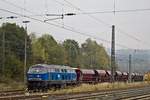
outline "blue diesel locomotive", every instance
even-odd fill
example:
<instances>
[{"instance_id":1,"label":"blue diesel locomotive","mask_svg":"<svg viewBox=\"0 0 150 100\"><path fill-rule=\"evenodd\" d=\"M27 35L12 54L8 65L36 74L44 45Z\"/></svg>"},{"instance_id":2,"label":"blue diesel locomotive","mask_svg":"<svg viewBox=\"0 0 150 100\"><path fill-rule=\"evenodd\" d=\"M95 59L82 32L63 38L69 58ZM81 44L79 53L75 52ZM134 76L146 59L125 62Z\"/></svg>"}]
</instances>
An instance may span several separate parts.
<instances>
[{"instance_id":1,"label":"blue diesel locomotive","mask_svg":"<svg viewBox=\"0 0 150 100\"><path fill-rule=\"evenodd\" d=\"M77 76L75 70L68 66L54 65L40 64L36 64L38 65L31 66L28 71L27 74L27 86L29 90L34 90L38 89L38 90L42 89L42 90L44 89L45 90L52 87L56 87L60 88L65 86L67 85L71 85L76 84L76 80Z\"/></svg>"}]
</instances>

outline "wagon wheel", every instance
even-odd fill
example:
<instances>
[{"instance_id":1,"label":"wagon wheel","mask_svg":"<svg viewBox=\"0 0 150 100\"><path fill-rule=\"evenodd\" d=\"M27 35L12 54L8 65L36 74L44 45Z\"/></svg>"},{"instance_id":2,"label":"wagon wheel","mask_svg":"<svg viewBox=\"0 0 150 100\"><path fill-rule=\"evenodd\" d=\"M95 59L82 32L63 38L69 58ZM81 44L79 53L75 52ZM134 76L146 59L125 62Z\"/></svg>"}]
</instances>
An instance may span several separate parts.
<instances>
[{"instance_id":1,"label":"wagon wheel","mask_svg":"<svg viewBox=\"0 0 150 100\"><path fill-rule=\"evenodd\" d=\"M99 78L97 76L95 79L95 83L98 83L99 82Z\"/></svg>"}]
</instances>

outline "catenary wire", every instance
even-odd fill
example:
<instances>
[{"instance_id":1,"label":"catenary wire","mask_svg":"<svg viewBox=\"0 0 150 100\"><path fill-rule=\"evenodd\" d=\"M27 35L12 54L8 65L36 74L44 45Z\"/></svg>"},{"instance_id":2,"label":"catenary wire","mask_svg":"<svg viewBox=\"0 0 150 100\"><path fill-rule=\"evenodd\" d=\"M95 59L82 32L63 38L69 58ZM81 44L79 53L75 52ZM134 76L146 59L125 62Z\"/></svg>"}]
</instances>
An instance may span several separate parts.
<instances>
[{"instance_id":1,"label":"catenary wire","mask_svg":"<svg viewBox=\"0 0 150 100\"><path fill-rule=\"evenodd\" d=\"M24 8L13 3L6 0L1 0L4 2L9 4L10 5L25 11L32 14L32 15L27 15L31 17L39 16L43 16L44 15L45 17L45 14L40 15L42 14L36 14L36 13ZM62 16L59 14L50 14L50 16ZM74 28L67 25L63 25L66 27L71 28L69 29L74 29ZM54 23L61 24L57 22L56 22ZM25 16L20 16L20 17L24 17ZM19 17L18 15L17 18L19 18ZM2 18L4 18L3 16ZM35 15L33 15L33 14L34 14Z\"/></svg>"},{"instance_id":2,"label":"catenary wire","mask_svg":"<svg viewBox=\"0 0 150 100\"><path fill-rule=\"evenodd\" d=\"M129 12L130 13L137 12L141 12L150 11L150 8L146 8L148 9L137 9L123 10L116 10L115 9L115 13L125 13ZM87 14L100 14L109 13L113 13L114 11L97 11L93 12L89 12L81 13L77 13L77 15L84 14L82 15Z\"/></svg>"},{"instance_id":3,"label":"catenary wire","mask_svg":"<svg viewBox=\"0 0 150 100\"><path fill-rule=\"evenodd\" d=\"M31 12L31 11L17 5L6 0L2 0L2 1L7 3L17 8L19 8L25 11L33 14L35 12ZM65 25L64 26L71 28L69 29L73 29L75 28ZM59 2L59 4L64 5L63 3ZM37 16L41 16L39 15L34 15ZM23 15L22 17L24 17ZM57 23L56 21L55 23ZM56 1L57 0L55 0L55 1ZM58 3L58 2L57 1L57 3ZM96 19L96 18L95 17L95 19ZM98 19L97 18L97 20L98 20Z\"/></svg>"},{"instance_id":4,"label":"catenary wire","mask_svg":"<svg viewBox=\"0 0 150 100\"><path fill-rule=\"evenodd\" d=\"M105 25L105 26L110 28L112 25L107 23L102 20L99 19L94 16L88 14L89 17L93 19L97 22L101 24ZM84 11L70 2L66 0L64 0L65 2L69 4L74 8L79 11L85 13L85 11Z\"/></svg>"},{"instance_id":5,"label":"catenary wire","mask_svg":"<svg viewBox=\"0 0 150 100\"><path fill-rule=\"evenodd\" d=\"M67 27L62 27L56 24L51 23L42 21L42 20L35 18L25 15L18 13L5 9L0 8L0 10L6 12L11 13L16 15L25 17L39 22L48 24L49 25L50 25L60 28L70 31L76 33L80 34L84 36L93 37L95 39L101 40L102 41L106 43L109 43L110 45L111 42L107 40L100 38L99 38L95 36L90 35L82 32L70 29L66 28ZM116 43L117 46L125 48L130 49L130 48L119 43Z\"/></svg>"},{"instance_id":6,"label":"catenary wire","mask_svg":"<svg viewBox=\"0 0 150 100\"><path fill-rule=\"evenodd\" d=\"M136 37L129 34L125 32L121 29L118 27L117 28L120 32L121 30L121 34L123 34L137 41L138 42L140 42L144 44L145 45L150 46L150 44L141 40ZM73 4L70 2L66 0L63 1L65 1L73 7L75 8L83 13L86 13L78 7ZM103 21L98 19L98 18L95 17L90 15L91 14L86 14L89 16L92 18L92 17L96 20L105 24L105 25L109 25L109 24ZM142 11L149 10L150 10L150 9L140 9L142 10L138 9L134 9L136 10L124 10L124 12L135 11L141 11L144 10ZM115 6L115 0L114 1L114 10L110 12L113 13L114 13L114 16L116 12L122 12L120 11L116 11L115 8L116 4Z\"/></svg>"},{"instance_id":7,"label":"catenary wire","mask_svg":"<svg viewBox=\"0 0 150 100\"><path fill-rule=\"evenodd\" d=\"M31 11L17 5L13 3L9 2L6 0L4 0L5 2L16 7L17 8L23 9L24 10L30 13L34 13L32 12ZM142 41L135 37L125 32L124 32L120 29L119 29L121 33L123 33L127 35L128 37L132 38L137 41L140 42L138 41L142 42ZM78 10L82 11L80 8L76 7L71 3L66 0L63 0ZM74 30L74 28L66 25L63 25L70 28L73 30ZM93 16L90 16L96 19L96 20L100 20L99 19ZM149 43L143 42L144 43L148 44ZM37 16L41 16L39 15L34 15ZM60 4L65 5L63 3ZM113 10L112 12L114 12ZM117 12L116 10L115 12ZM33 14L32 16L34 16ZM57 23L56 21L55 23ZM56 1L57 0L55 0L55 1ZM115 5L115 4L114 3L114 5ZM115 11L115 8L114 9ZM103 22L102 21L102 23L103 23ZM59 23L58 22L58 24L59 24Z\"/></svg>"}]
</instances>

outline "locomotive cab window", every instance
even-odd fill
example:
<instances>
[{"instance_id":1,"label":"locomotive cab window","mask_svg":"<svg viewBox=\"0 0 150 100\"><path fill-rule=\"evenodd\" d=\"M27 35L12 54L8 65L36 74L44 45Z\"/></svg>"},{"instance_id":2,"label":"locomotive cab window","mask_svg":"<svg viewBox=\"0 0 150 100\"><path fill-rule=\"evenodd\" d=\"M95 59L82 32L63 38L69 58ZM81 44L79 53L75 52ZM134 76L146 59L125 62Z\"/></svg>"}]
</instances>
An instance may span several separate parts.
<instances>
[{"instance_id":1,"label":"locomotive cab window","mask_svg":"<svg viewBox=\"0 0 150 100\"><path fill-rule=\"evenodd\" d=\"M39 67L40 68L32 67L34 68L30 68L28 73L36 73L34 74L39 73L47 73L47 69L42 67L41 68Z\"/></svg>"},{"instance_id":2,"label":"locomotive cab window","mask_svg":"<svg viewBox=\"0 0 150 100\"><path fill-rule=\"evenodd\" d=\"M61 69L61 72L65 72L64 69Z\"/></svg>"}]
</instances>

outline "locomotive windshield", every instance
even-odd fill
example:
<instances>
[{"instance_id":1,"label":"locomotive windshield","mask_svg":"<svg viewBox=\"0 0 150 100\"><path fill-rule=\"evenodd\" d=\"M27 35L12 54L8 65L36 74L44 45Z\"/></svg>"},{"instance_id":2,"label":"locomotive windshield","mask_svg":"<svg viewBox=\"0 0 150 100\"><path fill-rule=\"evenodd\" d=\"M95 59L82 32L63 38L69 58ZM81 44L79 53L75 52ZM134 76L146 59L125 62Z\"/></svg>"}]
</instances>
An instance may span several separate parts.
<instances>
[{"instance_id":1,"label":"locomotive windshield","mask_svg":"<svg viewBox=\"0 0 150 100\"><path fill-rule=\"evenodd\" d=\"M35 66L37 67L33 66L35 67L31 67L28 72L29 73L37 74L38 73L47 73L47 69L44 67L37 66L39 67Z\"/></svg>"}]
</instances>

